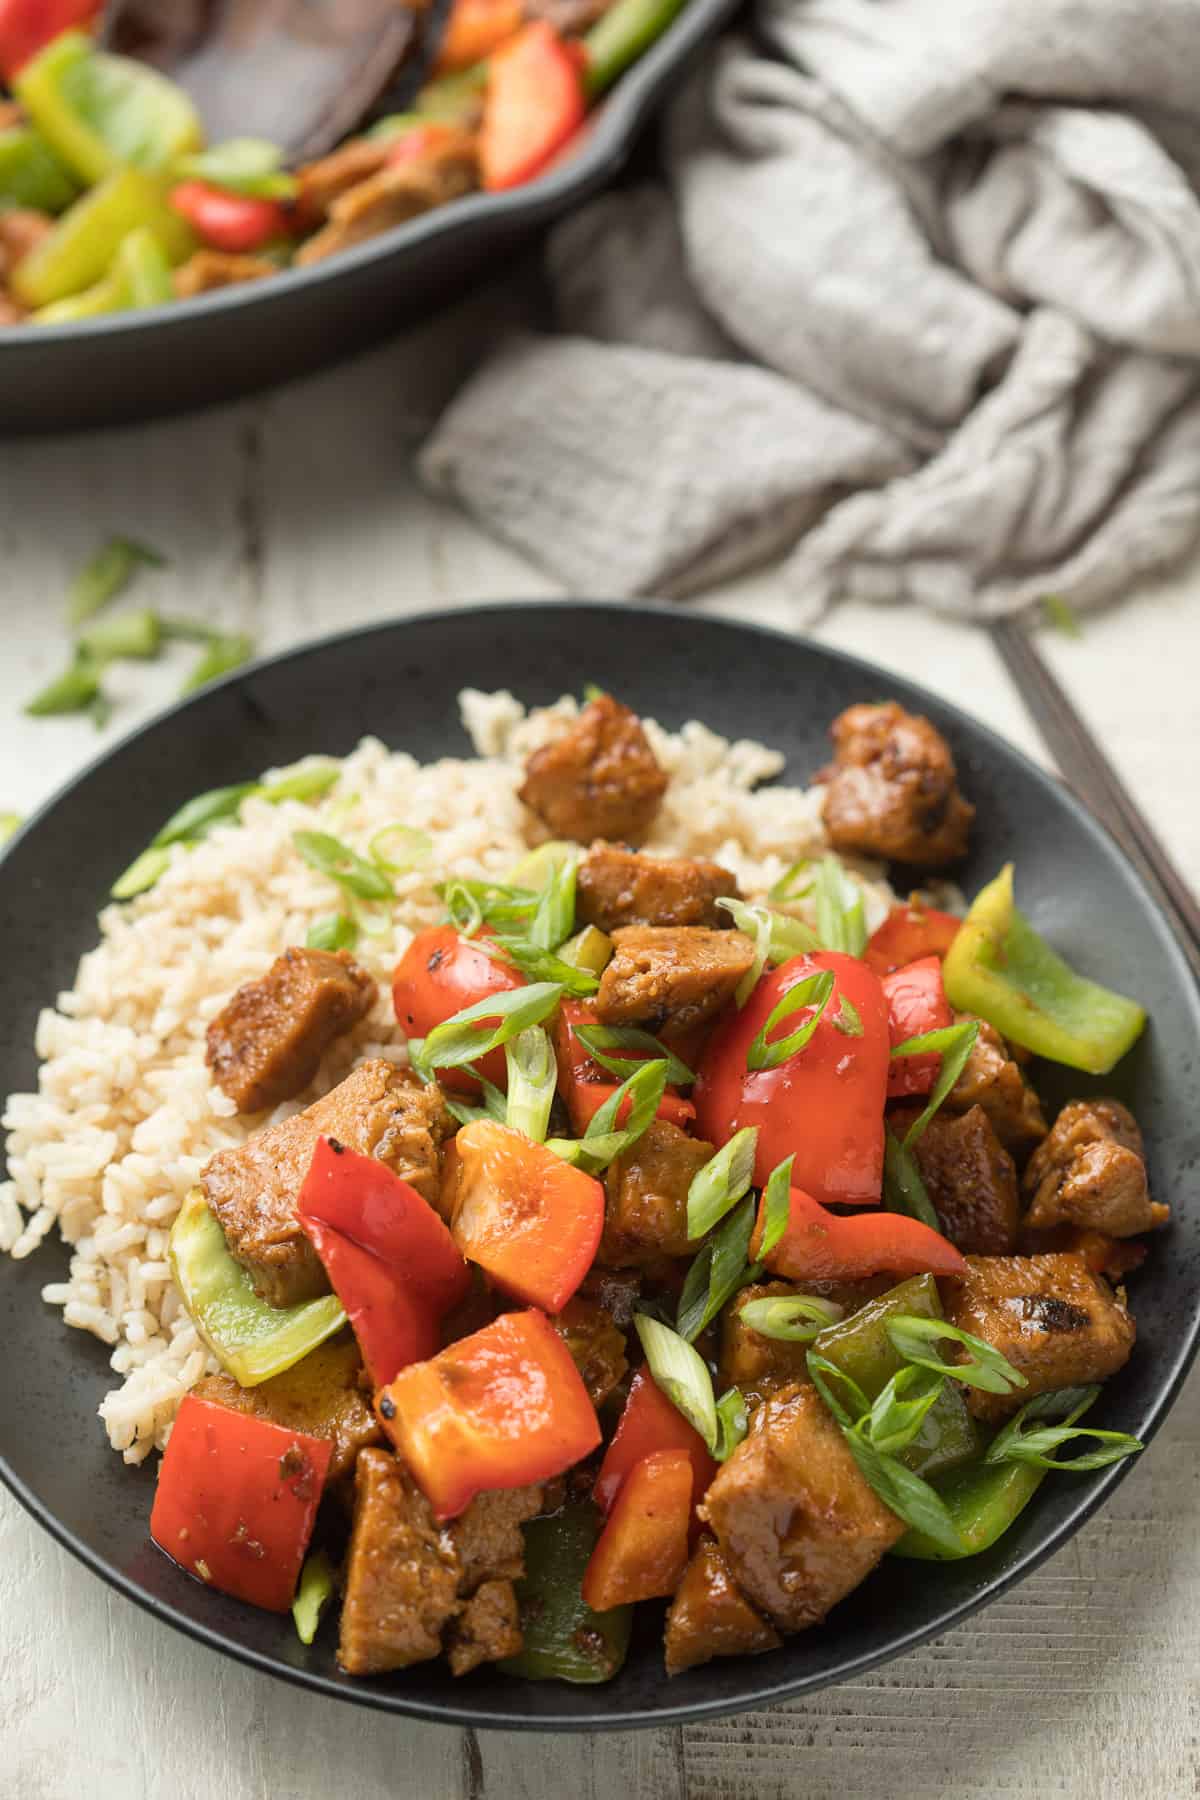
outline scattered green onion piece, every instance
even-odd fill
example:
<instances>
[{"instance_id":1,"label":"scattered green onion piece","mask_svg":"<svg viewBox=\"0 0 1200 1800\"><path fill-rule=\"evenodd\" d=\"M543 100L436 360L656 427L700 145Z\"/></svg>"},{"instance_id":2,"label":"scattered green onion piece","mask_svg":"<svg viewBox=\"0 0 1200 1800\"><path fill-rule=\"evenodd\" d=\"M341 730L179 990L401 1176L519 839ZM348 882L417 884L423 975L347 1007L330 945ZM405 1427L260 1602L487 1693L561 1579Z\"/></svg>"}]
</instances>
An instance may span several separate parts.
<instances>
[{"instance_id":1,"label":"scattered green onion piece","mask_svg":"<svg viewBox=\"0 0 1200 1800\"><path fill-rule=\"evenodd\" d=\"M839 1009L832 1022L835 1028L844 1035L851 1037L861 1037L865 1034L860 1012L844 994L840 997Z\"/></svg>"},{"instance_id":2,"label":"scattered green onion piece","mask_svg":"<svg viewBox=\"0 0 1200 1800\"><path fill-rule=\"evenodd\" d=\"M772 1170L763 1192L764 1212L764 1229L758 1252L758 1260L765 1261L784 1235L789 1221L791 1178L795 1157L792 1153Z\"/></svg>"},{"instance_id":3,"label":"scattered green onion piece","mask_svg":"<svg viewBox=\"0 0 1200 1800\"><path fill-rule=\"evenodd\" d=\"M626 1153L642 1136L656 1115L666 1087L666 1064L662 1060L641 1063L636 1072L623 1082L594 1114L582 1140L551 1140L550 1145L558 1154L594 1175L601 1173L617 1157ZM624 1126L617 1123L627 1108L628 1114Z\"/></svg>"},{"instance_id":4,"label":"scattered green onion piece","mask_svg":"<svg viewBox=\"0 0 1200 1800\"><path fill-rule=\"evenodd\" d=\"M730 1387L716 1402L717 1436L711 1452L717 1462L725 1462L745 1437L748 1430L748 1413L744 1397L738 1387Z\"/></svg>"},{"instance_id":5,"label":"scattered green onion piece","mask_svg":"<svg viewBox=\"0 0 1200 1800\"><path fill-rule=\"evenodd\" d=\"M559 1005L563 989L556 983L536 983L486 997L439 1024L424 1038L422 1056L429 1068L439 1069L464 1066L482 1058L494 1049L501 1047L530 1027L541 1024Z\"/></svg>"},{"instance_id":6,"label":"scattered green onion piece","mask_svg":"<svg viewBox=\"0 0 1200 1800\"><path fill-rule=\"evenodd\" d=\"M705 1236L747 1193L753 1180L758 1134L756 1127L747 1127L740 1130L698 1170L689 1187L687 1210L688 1238L694 1242Z\"/></svg>"},{"instance_id":7,"label":"scattered green onion piece","mask_svg":"<svg viewBox=\"0 0 1200 1800\"><path fill-rule=\"evenodd\" d=\"M1048 623L1065 636L1078 640L1082 635L1082 628L1077 615L1067 602L1057 595L1050 594L1042 597L1041 604Z\"/></svg>"},{"instance_id":8,"label":"scattered green onion piece","mask_svg":"<svg viewBox=\"0 0 1200 1800\"><path fill-rule=\"evenodd\" d=\"M529 923L529 940L536 950L555 950L568 939L575 928L575 879L579 869L579 857L573 853L564 857L553 867L539 896L537 906Z\"/></svg>"},{"instance_id":9,"label":"scattered green onion piece","mask_svg":"<svg viewBox=\"0 0 1200 1800\"><path fill-rule=\"evenodd\" d=\"M321 1550L307 1557L303 1566L292 1608L292 1613L298 1637L307 1646L312 1644L323 1612L335 1591L334 1570L326 1554Z\"/></svg>"},{"instance_id":10,"label":"scattered green onion piece","mask_svg":"<svg viewBox=\"0 0 1200 1800\"><path fill-rule=\"evenodd\" d=\"M917 1219L936 1231L941 1232L940 1221L926 1189L915 1158L890 1128L885 1126L885 1150L883 1200L887 1209Z\"/></svg>"},{"instance_id":11,"label":"scattered green onion piece","mask_svg":"<svg viewBox=\"0 0 1200 1800\"><path fill-rule=\"evenodd\" d=\"M1072 1419L1088 1407L1100 1391L1098 1387L1080 1390L1061 1390L1035 1397L1007 1422L992 1441L984 1457L985 1464L1022 1463L1041 1469L1083 1472L1101 1468L1138 1453L1145 1446L1129 1433L1075 1426ZM1060 1460L1052 1453L1060 1446L1078 1437L1089 1437L1102 1447L1067 1461ZM1032 1431L1025 1428L1032 1420L1060 1418L1073 1414L1069 1423L1045 1425Z\"/></svg>"},{"instance_id":12,"label":"scattered green onion piece","mask_svg":"<svg viewBox=\"0 0 1200 1800\"><path fill-rule=\"evenodd\" d=\"M920 1434L925 1418L943 1391L946 1378L922 1367L907 1365L896 1372L887 1382L873 1402L869 1414L858 1423L857 1428L882 1455L895 1456L909 1448Z\"/></svg>"},{"instance_id":13,"label":"scattered green onion piece","mask_svg":"<svg viewBox=\"0 0 1200 1800\"><path fill-rule=\"evenodd\" d=\"M29 716L40 717L88 711L100 693L100 678L95 666L87 662L77 660L63 674L53 680L27 703L24 710Z\"/></svg>"},{"instance_id":14,"label":"scattered green onion piece","mask_svg":"<svg viewBox=\"0 0 1200 1800\"><path fill-rule=\"evenodd\" d=\"M737 928L754 939L756 950L754 961L735 991L735 999L739 1007L744 1005L768 962L775 965L821 948L820 941L810 927L790 916L760 905L751 905L732 897L720 897L715 904L731 915Z\"/></svg>"},{"instance_id":15,"label":"scattered green onion piece","mask_svg":"<svg viewBox=\"0 0 1200 1800\"><path fill-rule=\"evenodd\" d=\"M180 158L174 167L177 179L201 181L225 191L253 198L284 200L293 198L298 191L298 180L283 169L281 149L267 140L250 137L234 138Z\"/></svg>"},{"instance_id":16,"label":"scattered green onion piece","mask_svg":"<svg viewBox=\"0 0 1200 1800\"><path fill-rule=\"evenodd\" d=\"M750 1266L748 1254L756 1213L755 1197L749 1193L704 1245L691 1264L680 1295L676 1323L678 1332L689 1341L694 1341L730 1299L758 1270L759 1265Z\"/></svg>"},{"instance_id":17,"label":"scattered green onion piece","mask_svg":"<svg viewBox=\"0 0 1200 1800\"><path fill-rule=\"evenodd\" d=\"M96 693L87 709L94 725L97 730L102 730L108 723L111 718L113 710L113 703L102 689Z\"/></svg>"},{"instance_id":18,"label":"scattered green onion piece","mask_svg":"<svg viewBox=\"0 0 1200 1800\"><path fill-rule=\"evenodd\" d=\"M217 634L212 626L205 621L182 615L165 615L160 618L163 641L179 641L207 643Z\"/></svg>"},{"instance_id":19,"label":"scattered green onion piece","mask_svg":"<svg viewBox=\"0 0 1200 1800\"><path fill-rule=\"evenodd\" d=\"M707 1365L692 1345L668 1326L644 1313L635 1313L634 1322L654 1383L698 1432L711 1450L715 1449L720 1435L712 1382Z\"/></svg>"},{"instance_id":20,"label":"scattered green onion piece","mask_svg":"<svg viewBox=\"0 0 1200 1800\"><path fill-rule=\"evenodd\" d=\"M206 835L218 825L236 817L245 798L259 790L256 783L242 783L212 790L194 797L177 810L152 840L152 847L165 847L177 842L193 842Z\"/></svg>"},{"instance_id":21,"label":"scattered green onion piece","mask_svg":"<svg viewBox=\"0 0 1200 1800\"><path fill-rule=\"evenodd\" d=\"M484 923L484 915L478 898L465 883L453 881L445 885L443 897L451 923L463 938L473 938Z\"/></svg>"},{"instance_id":22,"label":"scattered green onion piece","mask_svg":"<svg viewBox=\"0 0 1200 1800\"><path fill-rule=\"evenodd\" d=\"M905 1361L953 1378L967 1385L990 1393L1005 1395L1027 1384L1027 1378L986 1341L941 1319L902 1314L885 1320L886 1333L895 1350ZM971 1360L961 1363L948 1363L939 1359L928 1347L946 1339L960 1343L971 1352Z\"/></svg>"},{"instance_id":23,"label":"scattered green onion piece","mask_svg":"<svg viewBox=\"0 0 1200 1800\"><path fill-rule=\"evenodd\" d=\"M468 877L456 877L449 881L435 886L435 890L446 901L452 888L468 895L478 906L482 921L494 926L526 925L537 904L537 895L527 890Z\"/></svg>"},{"instance_id":24,"label":"scattered green onion piece","mask_svg":"<svg viewBox=\"0 0 1200 1800\"><path fill-rule=\"evenodd\" d=\"M157 656L161 647L161 627L158 615L153 609L146 608L123 613L111 619L101 621L80 634L76 641L79 654L97 664L119 659L151 660Z\"/></svg>"},{"instance_id":25,"label":"scattered green onion piece","mask_svg":"<svg viewBox=\"0 0 1200 1800\"><path fill-rule=\"evenodd\" d=\"M814 885L814 879L810 872L814 867L813 858L805 858L793 863L768 891L768 900L779 902L794 901L805 897L811 893ZM802 886L798 885L801 877L807 877Z\"/></svg>"},{"instance_id":26,"label":"scattered green onion piece","mask_svg":"<svg viewBox=\"0 0 1200 1800\"><path fill-rule=\"evenodd\" d=\"M301 763L289 770L282 771L256 787L254 791L274 805L291 799L309 801L323 796L336 784L341 774L341 764L333 760L317 760Z\"/></svg>"},{"instance_id":27,"label":"scattered green onion piece","mask_svg":"<svg viewBox=\"0 0 1200 1800\"><path fill-rule=\"evenodd\" d=\"M610 937L593 925L588 925L558 948L558 956L563 962L580 971L597 977L602 974L613 955L613 945Z\"/></svg>"},{"instance_id":28,"label":"scattered green onion piece","mask_svg":"<svg viewBox=\"0 0 1200 1800\"><path fill-rule=\"evenodd\" d=\"M638 1062L646 1057L667 1062L667 1083L682 1086L691 1085L697 1079L690 1069L651 1034L634 1027L614 1027L595 1024L581 1024L574 1027L574 1034L597 1063L607 1071L624 1078ZM643 1057L609 1055L608 1051L617 1049L630 1052L643 1051Z\"/></svg>"},{"instance_id":29,"label":"scattered green onion piece","mask_svg":"<svg viewBox=\"0 0 1200 1800\"><path fill-rule=\"evenodd\" d=\"M797 1296L793 1298L777 1297L748 1301L739 1310L738 1319L760 1335L775 1341L790 1342L812 1342L824 1329L843 1318L844 1308L834 1302L812 1296Z\"/></svg>"},{"instance_id":30,"label":"scattered green onion piece","mask_svg":"<svg viewBox=\"0 0 1200 1800\"><path fill-rule=\"evenodd\" d=\"M552 952L539 949L526 938L499 933L481 941L481 947L489 954L511 963L534 982L555 982L571 997L587 997L595 993L600 985L598 979L588 971L574 966Z\"/></svg>"},{"instance_id":31,"label":"scattered green onion piece","mask_svg":"<svg viewBox=\"0 0 1200 1800\"><path fill-rule=\"evenodd\" d=\"M839 1424L848 1429L854 1426L859 1419L869 1414L872 1404L857 1382L837 1364L817 1350L810 1350L806 1357L808 1371L822 1399ZM835 1382L845 1391L845 1399L835 1391Z\"/></svg>"},{"instance_id":32,"label":"scattered green onion piece","mask_svg":"<svg viewBox=\"0 0 1200 1800\"><path fill-rule=\"evenodd\" d=\"M843 1435L864 1479L886 1506L912 1527L922 1532L952 1554L961 1554L962 1539L944 1502L932 1486L895 1457L882 1452L861 1432L843 1427Z\"/></svg>"},{"instance_id":33,"label":"scattered green onion piece","mask_svg":"<svg viewBox=\"0 0 1200 1800\"><path fill-rule=\"evenodd\" d=\"M74 578L68 591L68 621L74 628L101 610L131 582L139 566L163 567L166 560L159 552L140 542L124 537L115 537L94 554Z\"/></svg>"},{"instance_id":34,"label":"scattered green onion piece","mask_svg":"<svg viewBox=\"0 0 1200 1800\"><path fill-rule=\"evenodd\" d=\"M337 838L325 832L301 830L292 833L293 845L306 863L358 898L370 900L390 900L394 897L391 885L381 871L372 863L368 862Z\"/></svg>"},{"instance_id":35,"label":"scattered green onion piece","mask_svg":"<svg viewBox=\"0 0 1200 1800\"><path fill-rule=\"evenodd\" d=\"M834 855L827 855L818 862L814 884L817 920L817 933L823 946L829 950L861 957L868 937L863 896L856 883L850 880L839 860Z\"/></svg>"},{"instance_id":36,"label":"scattered green onion piece","mask_svg":"<svg viewBox=\"0 0 1200 1800\"><path fill-rule=\"evenodd\" d=\"M747 1053L747 1068L752 1071L773 1069L801 1052L811 1039L834 991L835 979L832 970L820 970L796 983L779 1000L751 1044ZM791 1034L777 1041L770 1040L769 1033L801 1007L812 1007L811 1016Z\"/></svg>"},{"instance_id":37,"label":"scattered green onion piece","mask_svg":"<svg viewBox=\"0 0 1200 1800\"><path fill-rule=\"evenodd\" d=\"M0 812L0 845L6 844L16 833L23 821L21 816L14 811Z\"/></svg>"},{"instance_id":38,"label":"scattered green onion piece","mask_svg":"<svg viewBox=\"0 0 1200 1800\"><path fill-rule=\"evenodd\" d=\"M558 869L568 862L577 862L578 850L576 845L566 840L548 840L527 853L508 873L505 879L505 886L509 891L522 890L535 896L539 895Z\"/></svg>"},{"instance_id":39,"label":"scattered green onion piece","mask_svg":"<svg viewBox=\"0 0 1200 1800\"><path fill-rule=\"evenodd\" d=\"M335 952L342 949L353 950L358 943L359 929L355 919L341 913L332 913L321 917L314 921L307 932L305 942L307 948Z\"/></svg>"},{"instance_id":40,"label":"scattered green onion piece","mask_svg":"<svg viewBox=\"0 0 1200 1800\"><path fill-rule=\"evenodd\" d=\"M433 849L433 841L427 832L396 822L384 827L373 835L368 844L369 855L379 868L390 875L406 873L428 859Z\"/></svg>"},{"instance_id":41,"label":"scattered green onion piece","mask_svg":"<svg viewBox=\"0 0 1200 1800\"><path fill-rule=\"evenodd\" d=\"M976 1044L980 1027L976 1018L907 1039L891 1051L892 1058L936 1052L942 1055L941 1068L925 1108L905 1134L904 1147L910 1151L957 1082Z\"/></svg>"},{"instance_id":42,"label":"scattered green onion piece","mask_svg":"<svg viewBox=\"0 0 1200 1800\"><path fill-rule=\"evenodd\" d=\"M212 634L207 647L181 688L181 695L189 694L241 666L254 655L255 646L253 638L245 633Z\"/></svg>"},{"instance_id":43,"label":"scattered green onion piece","mask_svg":"<svg viewBox=\"0 0 1200 1800\"><path fill-rule=\"evenodd\" d=\"M548 1033L539 1025L527 1029L505 1045L507 1082L506 1123L537 1143L545 1141L556 1087L557 1063Z\"/></svg>"},{"instance_id":44,"label":"scattered green onion piece","mask_svg":"<svg viewBox=\"0 0 1200 1800\"><path fill-rule=\"evenodd\" d=\"M584 684L583 693L584 704L589 704L606 697L606 691L595 683L590 681Z\"/></svg>"},{"instance_id":45,"label":"scattered green onion piece","mask_svg":"<svg viewBox=\"0 0 1200 1800\"><path fill-rule=\"evenodd\" d=\"M154 886L168 867L170 860L169 850L164 847L151 846L141 853L111 887L111 898L121 901L129 900Z\"/></svg>"},{"instance_id":46,"label":"scattered green onion piece","mask_svg":"<svg viewBox=\"0 0 1200 1800\"><path fill-rule=\"evenodd\" d=\"M589 102L602 93L665 32L680 10L685 0L614 0L582 39L584 56L583 81Z\"/></svg>"}]
</instances>

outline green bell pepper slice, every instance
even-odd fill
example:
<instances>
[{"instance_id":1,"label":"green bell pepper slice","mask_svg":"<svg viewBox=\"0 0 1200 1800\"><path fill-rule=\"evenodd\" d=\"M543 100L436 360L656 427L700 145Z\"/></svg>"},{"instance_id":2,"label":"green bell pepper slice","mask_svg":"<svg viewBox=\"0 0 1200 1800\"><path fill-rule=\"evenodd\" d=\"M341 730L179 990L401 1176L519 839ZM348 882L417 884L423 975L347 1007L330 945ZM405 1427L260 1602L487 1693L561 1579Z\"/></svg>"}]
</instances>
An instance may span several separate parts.
<instances>
[{"instance_id":1,"label":"green bell pepper slice","mask_svg":"<svg viewBox=\"0 0 1200 1800\"><path fill-rule=\"evenodd\" d=\"M78 194L78 185L38 132L29 126L19 125L0 132L0 211L10 208L27 208L53 214L63 211Z\"/></svg>"},{"instance_id":2,"label":"green bell pepper slice","mask_svg":"<svg viewBox=\"0 0 1200 1800\"><path fill-rule=\"evenodd\" d=\"M68 323L113 312L138 309L164 304L175 298L168 261L160 242L149 227L140 227L126 235L107 276L83 292L50 304L32 315L33 324ZM148 614L126 615L116 623L119 631L131 630L130 640L140 647L108 651L104 654L151 656L157 653L157 639L145 648L139 646L151 636L144 626ZM140 635L132 632L132 626L141 621Z\"/></svg>"},{"instance_id":3,"label":"green bell pepper slice","mask_svg":"<svg viewBox=\"0 0 1200 1800\"><path fill-rule=\"evenodd\" d=\"M946 995L954 1008L980 1016L1008 1039L1044 1057L1093 1074L1107 1074L1134 1043L1147 1023L1144 1009L1133 1000L1077 975L1029 924L1014 905L1012 863L977 895L942 965Z\"/></svg>"},{"instance_id":4,"label":"green bell pepper slice","mask_svg":"<svg viewBox=\"0 0 1200 1800\"><path fill-rule=\"evenodd\" d=\"M150 171L166 171L176 159L200 148L204 142L201 122L188 94L157 71L142 62L96 50L85 34L69 31L52 40L15 78L14 91L31 119L65 164L87 183L98 182L118 168L134 166Z\"/></svg>"},{"instance_id":5,"label":"green bell pepper slice","mask_svg":"<svg viewBox=\"0 0 1200 1800\"><path fill-rule=\"evenodd\" d=\"M524 1642L521 1652L496 1664L503 1673L525 1679L558 1679L579 1685L611 1680L625 1661L632 1624L632 1605L595 1613L581 1598L582 1577L603 1524L597 1508L590 1501L568 1503L557 1514L532 1520L524 1528L526 1574L516 1584Z\"/></svg>"},{"instance_id":6,"label":"green bell pepper slice","mask_svg":"<svg viewBox=\"0 0 1200 1800\"><path fill-rule=\"evenodd\" d=\"M129 234L143 227L150 229L171 265L185 260L195 247L195 238L184 220L170 207L163 189L153 178L134 168L116 172L71 205L41 242L19 262L10 277L10 287L20 303L35 310L86 292L111 275L117 255ZM90 311L114 310L114 306L95 303Z\"/></svg>"},{"instance_id":7,"label":"green bell pepper slice","mask_svg":"<svg viewBox=\"0 0 1200 1800\"><path fill-rule=\"evenodd\" d=\"M286 1308L273 1308L255 1294L251 1274L232 1257L220 1225L198 1188L188 1195L172 1228L168 1253L172 1273L184 1305L197 1330L227 1372L243 1387L252 1387L289 1368L346 1324L346 1315L336 1296L332 1294Z\"/></svg>"},{"instance_id":8,"label":"green bell pepper slice","mask_svg":"<svg viewBox=\"0 0 1200 1800\"><path fill-rule=\"evenodd\" d=\"M682 8L683 0L614 0L583 39L585 57L584 84L589 100L593 100L609 88L624 71L668 28Z\"/></svg>"},{"instance_id":9,"label":"green bell pepper slice","mask_svg":"<svg viewBox=\"0 0 1200 1800\"><path fill-rule=\"evenodd\" d=\"M902 1314L941 1319L943 1315L934 1276L926 1274L907 1279L846 1319L822 1331L812 1347L855 1381L869 1400L874 1400L905 1362L888 1337L887 1321ZM924 1420L916 1440L902 1453L901 1461L927 1479L971 1461L979 1455L981 1437L958 1384L948 1379Z\"/></svg>"}]
</instances>

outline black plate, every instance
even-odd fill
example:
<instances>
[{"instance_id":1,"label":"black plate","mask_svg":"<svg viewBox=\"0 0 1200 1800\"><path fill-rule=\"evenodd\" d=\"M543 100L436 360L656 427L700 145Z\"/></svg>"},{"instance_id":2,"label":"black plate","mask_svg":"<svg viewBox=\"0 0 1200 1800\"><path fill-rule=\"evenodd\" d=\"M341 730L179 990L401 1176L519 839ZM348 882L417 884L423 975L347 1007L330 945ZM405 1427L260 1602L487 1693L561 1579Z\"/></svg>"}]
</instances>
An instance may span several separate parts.
<instances>
[{"instance_id":1,"label":"black plate","mask_svg":"<svg viewBox=\"0 0 1200 1800\"><path fill-rule=\"evenodd\" d=\"M513 256L544 227L616 177L653 109L679 81L692 55L735 12L739 0L690 0L672 26L620 80L595 116L589 133L572 156L526 188L466 197L319 264L147 312L120 313L81 324L0 330L0 434L25 434L122 423L228 400L365 348L409 323L430 318L446 302L510 266Z\"/></svg>"},{"instance_id":2,"label":"black plate","mask_svg":"<svg viewBox=\"0 0 1200 1800\"><path fill-rule=\"evenodd\" d=\"M804 781L827 756L827 723L847 703L887 694L928 713L947 733L978 815L966 885L972 892L1008 858L1016 859L1021 906L1081 969L1141 998L1153 1025L1108 1084L1060 1072L1059 1094L1106 1086L1131 1102L1146 1130L1154 1191L1177 1208L1174 1226L1156 1241L1136 1289L1140 1341L1131 1364L1108 1385L1097 1420L1147 1438L1162 1419L1194 1352L1200 1316L1200 1239L1190 1189L1200 1148L1195 1101L1200 999L1165 922L1111 840L1061 787L965 714L875 667L799 639L664 609L545 603L428 615L335 638L249 670L181 706L115 748L41 812L0 863L0 938L5 950L0 1030L0 1093L28 1088L37 1078L32 1043L37 1011L72 980L77 956L95 941L94 910L111 882L184 798L315 751L346 753L365 732L424 757L468 751L454 700L459 686L507 687L528 702L545 702L594 680L673 727L694 716L729 736L754 735L787 753L787 780ZM66 1255L48 1243L26 1264L0 1266L0 1336L7 1366L0 1404L0 1472L31 1512L94 1570L160 1617L252 1665L356 1702L462 1725L598 1728L666 1723L766 1703L847 1678L965 1617L1061 1545L1122 1477L1128 1463L1097 1476L1049 1479L1013 1530L990 1555L946 1567L890 1560L822 1626L763 1658L721 1661L667 1682L657 1621L647 1615L624 1672L606 1688L520 1683L483 1670L458 1683L435 1664L372 1682L353 1682L335 1670L331 1626L305 1651L289 1622L235 1603L189 1579L152 1548L146 1535L154 1472L129 1470L107 1446L94 1410L109 1379L104 1349L40 1303L40 1286L63 1277Z\"/></svg>"}]
</instances>

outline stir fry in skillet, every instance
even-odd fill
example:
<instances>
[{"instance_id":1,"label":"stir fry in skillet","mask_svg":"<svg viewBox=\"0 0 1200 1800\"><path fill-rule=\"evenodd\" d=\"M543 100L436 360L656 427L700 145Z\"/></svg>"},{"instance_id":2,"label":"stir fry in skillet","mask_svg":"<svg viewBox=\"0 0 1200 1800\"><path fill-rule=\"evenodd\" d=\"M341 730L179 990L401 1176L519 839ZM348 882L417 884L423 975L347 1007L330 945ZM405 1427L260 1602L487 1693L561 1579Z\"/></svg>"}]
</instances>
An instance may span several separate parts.
<instances>
[{"instance_id":1,"label":"stir fry in skillet","mask_svg":"<svg viewBox=\"0 0 1200 1800\"><path fill-rule=\"evenodd\" d=\"M621 1667L634 1606L665 1601L665 1659L672 1675L717 1656L759 1654L822 1622L889 1555L937 1561L985 1552L1016 1519L1048 1472L1097 1469L1140 1448L1087 1416L1134 1348L1135 1326L1123 1284L1168 1212L1151 1194L1139 1125L1118 1099L1088 1095L1047 1116L1035 1058L1105 1076L1142 1031L1140 1007L1074 973L1020 914L1007 867L957 917L916 892L868 935L860 886L837 855L795 864L768 895L748 894L719 862L639 851L670 785L639 719L603 694L528 758L520 788L531 839L552 831L503 881L444 874L445 921L415 934L394 969L392 999L408 1062L368 1056L325 1095L210 1158L171 1233L171 1268L189 1315L222 1367L183 1399L162 1463L150 1529L157 1545L191 1574L253 1604L293 1612L306 1642L336 1596L340 1666L369 1677L443 1656L456 1676L491 1662L513 1676L599 1682ZM835 760L822 777L829 840L920 872L962 857L972 816L946 742L930 723L891 705L853 707L834 723ZM374 997L372 979L326 928L322 947L287 946L267 974L235 991L207 1029L210 1072L237 1107L257 1111L293 1100ZM328 838L350 891L372 898L371 861Z\"/></svg>"}]
</instances>

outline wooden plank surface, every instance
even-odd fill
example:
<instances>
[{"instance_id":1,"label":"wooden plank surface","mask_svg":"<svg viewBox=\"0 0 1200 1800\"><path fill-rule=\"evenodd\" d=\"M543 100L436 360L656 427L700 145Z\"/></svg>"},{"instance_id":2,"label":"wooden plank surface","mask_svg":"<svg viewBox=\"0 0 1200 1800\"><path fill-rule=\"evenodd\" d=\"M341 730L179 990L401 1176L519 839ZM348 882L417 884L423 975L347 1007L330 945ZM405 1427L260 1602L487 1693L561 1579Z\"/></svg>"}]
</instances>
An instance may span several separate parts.
<instances>
[{"instance_id":1,"label":"wooden plank surface","mask_svg":"<svg viewBox=\"0 0 1200 1800\"><path fill-rule=\"evenodd\" d=\"M1200 1383L1193 1377L1167 1426L1107 1510L1033 1578L974 1621L878 1672L794 1706L686 1729L580 1738L461 1733L348 1709L223 1662L111 1594L0 1494L0 1796L26 1799L322 1800L327 1794L419 1800L624 1800L974 1800L978 1796L1168 1796L1195 1793L1200 1772L1200 1489ZM411 341L261 401L147 429L0 447L0 809L30 810L107 743L86 721L28 721L19 706L65 659L61 594L66 575L108 534L127 530L168 552L172 568L145 584L146 599L253 631L270 651L340 627L422 608L555 592L552 582L415 487L405 449L460 364L494 327L484 313L462 336ZM1200 879L1200 808L1195 804L1200 563L1146 588L1088 625L1082 640L1048 639L1052 658L1193 879ZM984 635L930 616L854 607L834 612L817 634L942 691L1037 756L1034 734ZM120 670L114 735L172 698L189 663L182 647L163 666ZM788 627L793 602L769 571L692 605Z\"/></svg>"}]
</instances>

